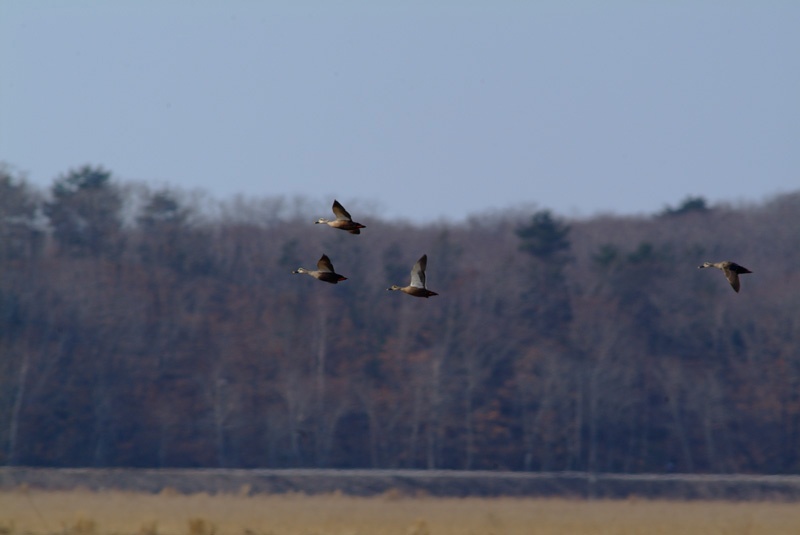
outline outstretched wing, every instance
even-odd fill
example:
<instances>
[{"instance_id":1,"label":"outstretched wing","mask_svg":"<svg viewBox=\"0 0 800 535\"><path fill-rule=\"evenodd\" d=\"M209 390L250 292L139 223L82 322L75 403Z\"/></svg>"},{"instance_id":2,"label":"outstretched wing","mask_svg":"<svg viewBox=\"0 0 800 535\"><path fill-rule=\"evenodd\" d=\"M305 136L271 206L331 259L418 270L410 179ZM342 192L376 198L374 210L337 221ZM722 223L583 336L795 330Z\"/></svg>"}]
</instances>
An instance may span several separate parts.
<instances>
[{"instance_id":1,"label":"outstretched wing","mask_svg":"<svg viewBox=\"0 0 800 535\"><path fill-rule=\"evenodd\" d=\"M753 273L750 270L744 267L733 262L727 262L727 265L724 266L723 271L727 279L730 283L733 289L738 293L740 289L740 285L739 274Z\"/></svg>"},{"instance_id":2,"label":"outstretched wing","mask_svg":"<svg viewBox=\"0 0 800 535\"><path fill-rule=\"evenodd\" d=\"M426 288L426 278L425 273L427 262L427 255L423 255L417 262L414 266L411 271L411 280L410 285L413 287Z\"/></svg>"},{"instance_id":3,"label":"outstretched wing","mask_svg":"<svg viewBox=\"0 0 800 535\"><path fill-rule=\"evenodd\" d=\"M731 266L730 266L723 269L724 274L734 290L738 293L740 289L740 283L739 278L737 272L733 270Z\"/></svg>"},{"instance_id":4,"label":"outstretched wing","mask_svg":"<svg viewBox=\"0 0 800 535\"><path fill-rule=\"evenodd\" d=\"M334 269L330 260L327 255L323 254L317 264L319 271L325 272L329 272L333 273Z\"/></svg>"},{"instance_id":5,"label":"outstretched wing","mask_svg":"<svg viewBox=\"0 0 800 535\"><path fill-rule=\"evenodd\" d=\"M345 208L335 199L332 208L332 210L335 215L337 219L342 220L352 221L351 215L347 212Z\"/></svg>"}]
</instances>

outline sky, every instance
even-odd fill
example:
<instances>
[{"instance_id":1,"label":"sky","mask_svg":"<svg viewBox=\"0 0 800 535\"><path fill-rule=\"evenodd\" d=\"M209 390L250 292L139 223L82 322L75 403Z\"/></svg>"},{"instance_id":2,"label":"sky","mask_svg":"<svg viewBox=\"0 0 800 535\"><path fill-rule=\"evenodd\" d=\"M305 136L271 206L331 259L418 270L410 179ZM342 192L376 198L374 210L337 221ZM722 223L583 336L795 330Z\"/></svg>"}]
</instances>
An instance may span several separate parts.
<instances>
[{"instance_id":1,"label":"sky","mask_svg":"<svg viewBox=\"0 0 800 535\"><path fill-rule=\"evenodd\" d=\"M216 198L304 197L328 208L335 197L353 212L356 206L390 219L458 222L469 216L527 207L546 208L567 217L590 217L600 213L651 214L691 196L702 196L712 203L750 203L800 188L800 2L792 1L500 1L373 1L137 0L3 0L0 6L0 160L43 189L71 169L90 163L110 170L117 179L207 192Z\"/></svg>"}]
</instances>

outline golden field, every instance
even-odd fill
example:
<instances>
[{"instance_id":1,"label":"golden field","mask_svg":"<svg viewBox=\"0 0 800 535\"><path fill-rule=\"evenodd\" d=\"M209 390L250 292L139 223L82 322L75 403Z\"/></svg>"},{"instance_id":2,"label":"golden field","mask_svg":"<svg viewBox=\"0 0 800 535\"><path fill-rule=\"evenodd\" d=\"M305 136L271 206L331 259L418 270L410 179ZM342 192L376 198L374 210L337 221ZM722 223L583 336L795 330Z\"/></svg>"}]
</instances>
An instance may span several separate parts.
<instances>
[{"instance_id":1,"label":"golden field","mask_svg":"<svg viewBox=\"0 0 800 535\"><path fill-rule=\"evenodd\" d=\"M179 494L167 491L157 494L110 491L38 491L23 489L0 492L0 535L66 534L71 535L346 535L513 535L653 534L676 535L754 534L775 535L800 533L800 504L761 502L614 500L589 501L565 499L524 498L464 498L404 497L392 492L369 498L332 494L311 496L300 494L268 495L247 495L246 487L240 495Z\"/></svg>"}]
</instances>

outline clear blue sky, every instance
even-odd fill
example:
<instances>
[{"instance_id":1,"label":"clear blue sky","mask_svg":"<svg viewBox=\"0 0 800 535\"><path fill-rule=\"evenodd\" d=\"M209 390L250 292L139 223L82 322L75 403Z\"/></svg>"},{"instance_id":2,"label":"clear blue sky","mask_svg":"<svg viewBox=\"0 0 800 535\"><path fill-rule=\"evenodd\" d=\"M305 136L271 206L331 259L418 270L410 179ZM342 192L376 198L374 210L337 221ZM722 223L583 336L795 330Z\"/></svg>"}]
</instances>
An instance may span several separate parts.
<instances>
[{"instance_id":1,"label":"clear blue sky","mask_svg":"<svg viewBox=\"0 0 800 535\"><path fill-rule=\"evenodd\" d=\"M387 217L461 220L465 215L535 204L569 216L589 216L599 212L650 213L695 194L713 201L758 201L777 193L800 189L800 1L559 1L455 2L123 0L3 0L0 6L0 160L27 174L30 181L47 187L58 174L86 163L104 166L121 179L204 189L220 199L237 193L249 196L305 196L328 208L334 196L348 206L373 206Z\"/></svg>"}]
</instances>

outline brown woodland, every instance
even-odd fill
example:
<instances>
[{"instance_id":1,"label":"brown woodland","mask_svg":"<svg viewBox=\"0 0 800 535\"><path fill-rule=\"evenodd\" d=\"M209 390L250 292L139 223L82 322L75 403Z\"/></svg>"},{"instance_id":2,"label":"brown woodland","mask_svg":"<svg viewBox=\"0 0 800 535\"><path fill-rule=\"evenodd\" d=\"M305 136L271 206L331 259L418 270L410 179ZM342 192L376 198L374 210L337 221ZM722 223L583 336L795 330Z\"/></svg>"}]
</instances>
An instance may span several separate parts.
<instances>
[{"instance_id":1,"label":"brown woodland","mask_svg":"<svg viewBox=\"0 0 800 535\"><path fill-rule=\"evenodd\" d=\"M201 195L116 181L106 169L86 166L57 177L48 191L38 191L7 168L0 169L0 463L9 465L167 467L333 467L466 469L800 473L800 192L785 194L755 204L710 206L696 197L652 215L563 218L544 210L490 212L470 215L463 223L414 224L385 220L352 200L345 204L367 226L358 237L313 223L326 204L286 198L214 200ZM385 290L389 284L408 279L411 265L424 253L428 255L427 280L439 295L426 301ZM334 286L291 274L298 266L312 265L325 252L347 280ZM702 261L733 260L751 269L737 295L718 270L697 270Z\"/></svg>"}]
</instances>

